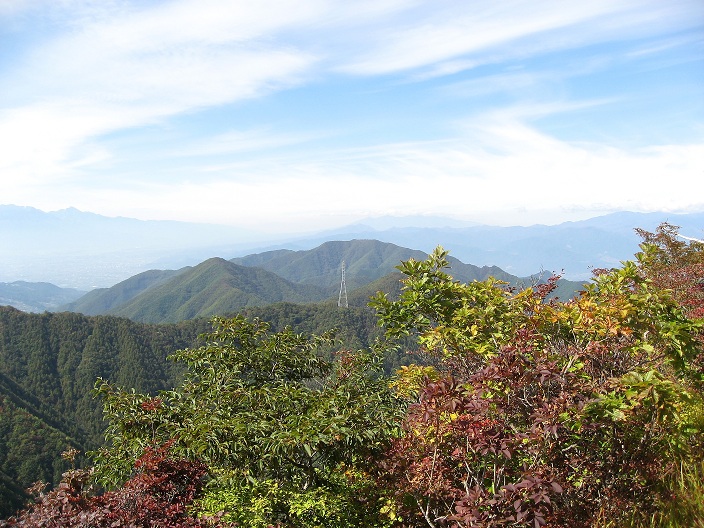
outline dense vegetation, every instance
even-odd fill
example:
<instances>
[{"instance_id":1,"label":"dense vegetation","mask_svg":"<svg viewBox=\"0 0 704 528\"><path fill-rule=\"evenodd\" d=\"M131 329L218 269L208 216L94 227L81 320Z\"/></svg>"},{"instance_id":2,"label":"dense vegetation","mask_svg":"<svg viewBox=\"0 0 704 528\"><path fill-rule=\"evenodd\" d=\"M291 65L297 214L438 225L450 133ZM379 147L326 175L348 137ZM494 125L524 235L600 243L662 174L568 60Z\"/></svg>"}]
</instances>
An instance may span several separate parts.
<instances>
[{"instance_id":1,"label":"dense vegetation","mask_svg":"<svg viewBox=\"0 0 704 528\"><path fill-rule=\"evenodd\" d=\"M255 317L216 318L199 346L189 345L172 356L186 373L173 390L133 392L128 376L97 382L108 424L106 444L92 455L92 468L68 471L58 489L37 493L37 502L7 526L196 526L309 527L632 526L699 526L704 520L704 288L704 244L678 241L676 228L663 224L656 233L640 232L645 242L635 260L613 270L599 270L580 297L566 302L548 299L555 282L515 291L494 279L462 284L447 274L447 253L439 247L427 260L403 262L404 285L397 299L380 293L372 301L385 336L377 342L359 338L363 349L354 353L325 333L297 333L285 326L294 311L284 304L273 325ZM411 338L430 360L422 365L405 365L391 377L384 375L383 356ZM40 404L59 392L47 387ZM99 494L98 483L110 490Z\"/></svg>"},{"instance_id":2,"label":"dense vegetation","mask_svg":"<svg viewBox=\"0 0 704 528\"><path fill-rule=\"evenodd\" d=\"M181 376L182 369L165 358L171 350L192 345L207 325L202 321L155 327L113 317L89 317L68 313L27 314L13 308L3 307L0 311L0 437L0 474L7 485L0 484L1 493L6 497L0 504L0 513L7 515L22 504L22 497L16 493L40 479L56 484L68 465L61 458L61 452L72 446L83 451L96 448L104 442L104 425L100 403L94 397L91 390L97 377L103 376L140 391L151 393L173 386Z\"/></svg>"},{"instance_id":3,"label":"dense vegetation","mask_svg":"<svg viewBox=\"0 0 704 528\"><path fill-rule=\"evenodd\" d=\"M101 377L150 395L173 387L180 381L184 368L166 359L173 351L197 344L199 335L210 328L208 320L194 320L171 325L139 324L126 319L106 316L89 317L71 313L28 314L9 307L0 307L0 519L19 509L27 498L23 491L39 479L55 486L70 465L60 454L68 448L75 448L84 453L103 445L106 424L103 420L102 403L92 392L96 378ZM304 306L283 303L253 309L245 313L272 323L272 328L279 330L288 325L310 334L337 327L340 338L355 348L366 348L379 333L372 310L368 308L351 308L342 312L335 306L311 305ZM386 372L392 372L410 359L402 356L386 354Z\"/></svg>"}]
</instances>

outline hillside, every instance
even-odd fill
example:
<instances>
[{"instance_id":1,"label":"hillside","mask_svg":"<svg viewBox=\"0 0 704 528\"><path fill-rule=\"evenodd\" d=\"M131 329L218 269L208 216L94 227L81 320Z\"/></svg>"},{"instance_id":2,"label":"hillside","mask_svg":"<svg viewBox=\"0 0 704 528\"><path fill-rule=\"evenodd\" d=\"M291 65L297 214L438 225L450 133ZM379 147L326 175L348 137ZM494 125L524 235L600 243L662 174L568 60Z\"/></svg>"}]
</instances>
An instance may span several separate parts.
<instances>
[{"instance_id":1,"label":"hillside","mask_svg":"<svg viewBox=\"0 0 704 528\"><path fill-rule=\"evenodd\" d=\"M10 307L0 307L0 518L5 518L19 507L24 500L21 492L39 479L55 484L68 466L61 458L61 452L72 446L83 451L97 448L103 441L102 401L93 397L92 389L99 376L120 386L150 393L173 387L180 377L181 367L165 359L174 352L198 344L198 336L211 327L207 320L199 319L176 324L150 325L110 316L86 316L67 312L38 314L26 313ZM269 321L277 331L291 325L297 332L320 333L337 327L339 340L354 349L368 347L380 333L372 309L366 308L339 310L336 306L279 304L244 309L247 316ZM385 363L388 372L409 360L401 355L390 355Z\"/></svg>"},{"instance_id":2,"label":"hillside","mask_svg":"<svg viewBox=\"0 0 704 528\"><path fill-rule=\"evenodd\" d=\"M87 315L95 315L106 314L130 301L145 291L163 283L187 269L183 268L179 270L150 270L131 277L109 288L101 288L93 290L71 303L61 306L62 310L77 312Z\"/></svg>"},{"instance_id":3,"label":"hillside","mask_svg":"<svg viewBox=\"0 0 704 528\"><path fill-rule=\"evenodd\" d=\"M114 317L90 317L67 312L59 313L29 314L10 307L0 307L0 497L7 498L0 503L0 517L9 513L9 505L18 503L17 489L24 490L40 478L55 484L66 466L61 462L60 453L69 447L75 447L83 451L97 448L103 441L102 403L93 397L92 389L98 376L109 379L123 387L139 387L150 394L173 386L179 378L182 369L166 360L166 356L178 349L191 346L208 326L205 321L196 321L175 325L153 327Z\"/></svg>"},{"instance_id":4,"label":"hillside","mask_svg":"<svg viewBox=\"0 0 704 528\"><path fill-rule=\"evenodd\" d=\"M325 296L325 292L312 286L293 284L273 273L260 269L241 266L220 258L211 258L200 264L175 275L170 279L139 294L127 302L108 311L112 314L138 321L154 323L175 322L183 320L232 313L249 306L260 306L283 301L296 302L309 302L322 300Z\"/></svg>"},{"instance_id":5,"label":"hillside","mask_svg":"<svg viewBox=\"0 0 704 528\"><path fill-rule=\"evenodd\" d=\"M211 258L196 266L174 271L154 270L137 275L112 287L93 291L61 309L92 315L106 314L119 316L142 322L161 323L233 313L244 308L282 302L298 303L335 302L340 291L342 262L346 267L346 288L353 305L364 306L372 294L379 290L390 292L399 289L396 265L407 259L424 260L426 253L374 240L328 241L311 250L275 250L226 261L220 258ZM531 284L534 279L516 277L494 266L479 267L450 258L451 267L448 272L461 282L481 281L493 276L519 287ZM571 297L581 284L561 281L561 295Z\"/></svg>"},{"instance_id":6,"label":"hillside","mask_svg":"<svg viewBox=\"0 0 704 528\"><path fill-rule=\"evenodd\" d=\"M345 261L347 291L365 286L389 274L397 271L396 267L403 261L411 259L424 260L428 253L377 240L351 240L349 241L328 241L313 249L296 251L278 250L233 259L230 261L247 266L255 266L273 272L293 282L304 284L314 284L328 289L330 297L339 292L342 262ZM485 279L491 275L510 282L517 282L519 278L511 275L496 267L491 266L479 267L461 262L453 257L451 272L456 279L466 282Z\"/></svg>"},{"instance_id":7,"label":"hillside","mask_svg":"<svg viewBox=\"0 0 704 528\"><path fill-rule=\"evenodd\" d=\"M345 261L347 290L353 290L395 271L395 267L402 261L410 258L423 259L427 256L424 252L400 247L396 245L375 240L352 240L350 241L328 241L311 250L292 251L282 250L266 252L230 260L233 262L250 267L256 266L276 274L292 282L303 284L313 284L327 289L329 297L336 295L340 287L342 262Z\"/></svg>"}]
</instances>

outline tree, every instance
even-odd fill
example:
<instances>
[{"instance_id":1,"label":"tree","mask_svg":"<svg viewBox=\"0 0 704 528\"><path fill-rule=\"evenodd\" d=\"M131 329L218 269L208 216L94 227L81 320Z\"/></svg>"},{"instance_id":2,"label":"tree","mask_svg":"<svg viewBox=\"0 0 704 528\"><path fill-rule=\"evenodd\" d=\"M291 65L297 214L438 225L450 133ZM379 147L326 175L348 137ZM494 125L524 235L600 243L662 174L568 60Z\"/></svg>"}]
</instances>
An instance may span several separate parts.
<instances>
[{"instance_id":1,"label":"tree","mask_svg":"<svg viewBox=\"0 0 704 528\"><path fill-rule=\"evenodd\" d=\"M400 300L394 302L379 294L373 301L389 337L415 335L424 349L442 359L439 376L421 386L403 424L403 435L394 441L380 467L378 478L388 489L396 489L397 506L406 526L591 526L625 522L636 525L679 518L685 527L704 514L704 490L700 484L694 499L675 495L679 473L703 466L704 406L695 360L700 353L702 321L690 319L670 292L662 290L649 276L648 259L654 250L646 243L637 260L612 271L601 270L579 298L565 303L545 300L555 280L546 285L516 293L495 280L460 284L442 270L448 265L445 251L439 248L424 262L409 261L398 267L406 276Z\"/></svg>"},{"instance_id":2,"label":"tree","mask_svg":"<svg viewBox=\"0 0 704 528\"><path fill-rule=\"evenodd\" d=\"M664 222L652 233L642 229L635 229L643 239L642 253L638 255L641 272L659 288L669 290L675 299L692 318L704 318L704 241L688 238L689 242L679 240L679 227Z\"/></svg>"},{"instance_id":3,"label":"tree","mask_svg":"<svg viewBox=\"0 0 704 528\"><path fill-rule=\"evenodd\" d=\"M203 528L216 525L218 520L198 519L189 514L188 508L204 485L205 465L199 463L173 458L167 445L157 449L147 448L143 456L136 461L133 475L120 489L99 495L91 493L92 471L71 469L65 473L58 487L47 493L43 492L43 485L35 486L36 503L16 517L0 523L1 527L36 528L57 528L82 526L96 528L109 528L119 526L142 527L158 526L162 528ZM76 453L66 453L71 456Z\"/></svg>"},{"instance_id":4,"label":"tree","mask_svg":"<svg viewBox=\"0 0 704 528\"><path fill-rule=\"evenodd\" d=\"M119 484L128 474L143 450L169 442L175 456L207 465L210 483L197 502L202 513L224 512L223 521L236 521L249 526L373 526L385 523L380 511L386 500L376 491L368 474L371 461L384 449L399 420L399 406L381 372L381 354L340 352L331 360L316 353L318 347L331 345L331 335L305 337L288 329L271 334L268 324L239 317L213 320L213 331L205 337L206 345L177 352L173 358L185 363L189 369L181 387L152 397L118 389L101 380L97 390L105 399L105 413L110 423L107 435L110 444L96 455L96 469L103 483Z\"/></svg>"}]
</instances>

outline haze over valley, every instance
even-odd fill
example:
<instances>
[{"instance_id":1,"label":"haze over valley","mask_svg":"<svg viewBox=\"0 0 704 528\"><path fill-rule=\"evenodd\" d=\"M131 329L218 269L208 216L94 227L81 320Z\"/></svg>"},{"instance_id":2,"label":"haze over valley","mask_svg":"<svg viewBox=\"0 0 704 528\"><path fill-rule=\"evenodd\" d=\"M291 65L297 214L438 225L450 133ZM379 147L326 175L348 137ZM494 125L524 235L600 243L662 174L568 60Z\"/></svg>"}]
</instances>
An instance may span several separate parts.
<instances>
[{"instance_id":1,"label":"haze over valley","mask_svg":"<svg viewBox=\"0 0 704 528\"><path fill-rule=\"evenodd\" d=\"M634 231L635 226L651 230L664 221L681 226L683 235L702 236L703 214L641 213L617 213L582 221L551 225L504 227L472 224L445 217L376 217L334 230L308 233L292 237L267 235L229 226L115 218L71 209L47 213L34 208L0 205L0 239L3 249L3 258L0 262L0 282L48 282L60 287L85 291L112 286L136 274L150 270L173 270L196 265L211 257L231 259L278 248L294 250L311 249L327 241L340 240L377 240L428 253L439 244L449 250L452 256L466 263L481 266L496 266L513 275L523 277L542 272L562 273L565 279L580 281L589 280L592 268L610 267L633 255L641 241Z\"/></svg>"}]
</instances>

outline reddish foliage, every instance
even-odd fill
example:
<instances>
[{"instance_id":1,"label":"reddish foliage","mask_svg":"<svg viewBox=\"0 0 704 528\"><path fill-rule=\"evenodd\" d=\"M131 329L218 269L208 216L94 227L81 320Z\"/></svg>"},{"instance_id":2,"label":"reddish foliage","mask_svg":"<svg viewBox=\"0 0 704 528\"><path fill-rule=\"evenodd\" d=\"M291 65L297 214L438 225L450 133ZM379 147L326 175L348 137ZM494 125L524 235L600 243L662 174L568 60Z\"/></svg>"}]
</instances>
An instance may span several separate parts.
<instances>
[{"instance_id":1,"label":"reddish foliage","mask_svg":"<svg viewBox=\"0 0 704 528\"><path fill-rule=\"evenodd\" d=\"M152 398L141 403L142 410L147 411L156 411L162 407L163 401L159 398Z\"/></svg>"},{"instance_id":2,"label":"reddish foliage","mask_svg":"<svg viewBox=\"0 0 704 528\"><path fill-rule=\"evenodd\" d=\"M597 344L583 348L556 345L547 349L530 345L535 336L526 331L516 336L515 344L504 348L480 370L460 380L451 376L423 387L419 402L410 407L404 426L405 434L394 441L380 467L379 479L390 489L395 489L406 527L425 526L458 528L500 526L562 527L589 526L597 514L614 518L643 501L642 497L655 497L662 477L671 469L658 451L647 444L639 446L641 437L633 437L635 429L604 429L605 424L597 420L583 424L578 433L572 429L568 418L586 405L602 387L608 387L608 378L627 373L640 358L633 355L618 360L618 354ZM577 362L584 364L584 369L572 372L569 366ZM605 368L608 358L615 362Z\"/></svg>"},{"instance_id":3,"label":"reddish foliage","mask_svg":"<svg viewBox=\"0 0 704 528\"><path fill-rule=\"evenodd\" d=\"M704 243L699 241L685 242L679 235L679 227L663 222L654 233L641 229L635 230L643 239L642 249L644 258L641 259L641 272L659 288L669 290L676 301L691 319L704 319ZM692 368L704 377L704 351L692 360ZM704 343L704 335L700 335L700 342Z\"/></svg>"},{"instance_id":4,"label":"reddish foliage","mask_svg":"<svg viewBox=\"0 0 704 528\"><path fill-rule=\"evenodd\" d=\"M36 503L17 517L4 522L0 522L0 526L31 528L56 528L82 526L99 528L106 527L134 527L199 528L214 525L190 515L187 509L202 488L206 467L202 463L174 459L168 456L169 445L154 449L148 449L135 465L136 475L120 489L92 497L86 485L90 478L90 471L76 470L67 472L57 489L39 496Z\"/></svg>"},{"instance_id":5,"label":"reddish foliage","mask_svg":"<svg viewBox=\"0 0 704 528\"><path fill-rule=\"evenodd\" d=\"M674 298L685 310L690 318L704 318L704 244L700 242L687 243L679 238L679 227L664 223L657 228L655 234L639 228L635 230L643 239L644 244L651 247L642 246L648 258L643 260L641 268L646 277L652 280L657 287L670 290Z\"/></svg>"},{"instance_id":6,"label":"reddish foliage","mask_svg":"<svg viewBox=\"0 0 704 528\"><path fill-rule=\"evenodd\" d=\"M531 334L525 333L517 338L517 346L506 348L484 368L461 383L452 376L424 387L418 403L410 407L405 426L405 435L394 442L382 467L380 478L396 489L401 502L406 504L405 518L408 526L425 525L461 527L512 524L543 526L549 519L552 526L561 525L553 514L555 502L563 506L582 497L572 497L565 489L570 487L560 469L579 462L563 451L572 434L564 425L559 415L587 400L590 389L564 368L565 363L530 347ZM574 354L574 350L563 350L564 355ZM581 520L573 516L567 524Z\"/></svg>"}]
</instances>

